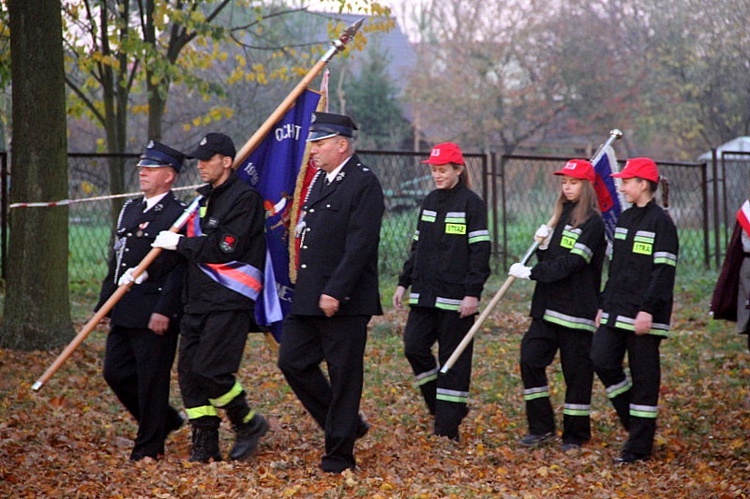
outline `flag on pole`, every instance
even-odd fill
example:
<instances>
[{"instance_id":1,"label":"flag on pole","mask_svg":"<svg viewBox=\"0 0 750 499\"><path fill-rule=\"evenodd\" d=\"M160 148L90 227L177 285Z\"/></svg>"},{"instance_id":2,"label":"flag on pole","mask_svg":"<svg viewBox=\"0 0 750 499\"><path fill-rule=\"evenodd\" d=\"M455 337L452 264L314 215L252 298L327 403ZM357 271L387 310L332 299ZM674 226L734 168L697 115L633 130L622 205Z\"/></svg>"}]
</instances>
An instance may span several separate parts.
<instances>
[{"instance_id":1,"label":"flag on pole","mask_svg":"<svg viewBox=\"0 0 750 499\"><path fill-rule=\"evenodd\" d=\"M312 117L321 95L308 89L297 99L295 103L258 146L239 166L237 170L239 176L259 191L264 200L264 206L266 211L265 230L267 249L263 292L256 303L255 318L258 325L269 329L277 342L281 343L281 322L291 308L293 296L293 286L289 274L289 260L290 216L297 178L305 158L306 141Z\"/></svg>"},{"instance_id":2,"label":"flag on pole","mask_svg":"<svg viewBox=\"0 0 750 499\"><path fill-rule=\"evenodd\" d=\"M607 239L611 243L614 238L614 233L617 221L622 209L622 202L619 195L615 181L610 175L618 170L618 165L614 150L611 146L606 146L601 155L594 165L596 176L594 187L598 200L601 213L605 223L605 231Z\"/></svg>"}]
</instances>

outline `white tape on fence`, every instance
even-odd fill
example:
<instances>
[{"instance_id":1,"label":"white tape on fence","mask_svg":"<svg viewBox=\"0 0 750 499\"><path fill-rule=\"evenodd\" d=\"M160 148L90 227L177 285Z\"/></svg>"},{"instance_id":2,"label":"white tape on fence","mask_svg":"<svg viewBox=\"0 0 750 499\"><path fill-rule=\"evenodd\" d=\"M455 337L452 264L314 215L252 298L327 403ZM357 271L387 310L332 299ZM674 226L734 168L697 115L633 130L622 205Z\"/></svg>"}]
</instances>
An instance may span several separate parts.
<instances>
[{"instance_id":1,"label":"white tape on fence","mask_svg":"<svg viewBox=\"0 0 750 499\"><path fill-rule=\"evenodd\" d=\"M135 197L143 194L140 192L129 193L101 196L78 199L68 199L52 202L31 202L13 203L9 205L9 208L47 207L53 207L80 203L122 198ZM175 188L171 189L174 191L194 190L204 184L198 184L194 185Z\"/></svg>"}]
</instances>

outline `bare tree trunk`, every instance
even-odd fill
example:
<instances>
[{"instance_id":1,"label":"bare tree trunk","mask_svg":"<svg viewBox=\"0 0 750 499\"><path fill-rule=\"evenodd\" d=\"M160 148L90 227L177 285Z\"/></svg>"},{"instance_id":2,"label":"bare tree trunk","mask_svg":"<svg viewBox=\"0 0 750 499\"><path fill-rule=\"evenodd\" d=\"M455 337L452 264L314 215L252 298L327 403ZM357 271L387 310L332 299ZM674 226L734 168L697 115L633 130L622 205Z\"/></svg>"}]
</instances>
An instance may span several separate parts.
<instances>
[{"instance_id":1,"label":"bare tree trunk","mask_svg":"<svg viewBox=\"0 0 750 499\"><path fill-rule=\"evenodd\" d=\"M65 93L60 0L9 0L8 5L12 35L11 39L13 144L12 151L11 201L45 201L67 198L68 186ZM8 275L3 325L0 329L0 346L27 350L46 349L67 343L73 335L70 313L68 279L68 208L58 207L19 210L11 213Z\"/></svg>"}]
</instances>

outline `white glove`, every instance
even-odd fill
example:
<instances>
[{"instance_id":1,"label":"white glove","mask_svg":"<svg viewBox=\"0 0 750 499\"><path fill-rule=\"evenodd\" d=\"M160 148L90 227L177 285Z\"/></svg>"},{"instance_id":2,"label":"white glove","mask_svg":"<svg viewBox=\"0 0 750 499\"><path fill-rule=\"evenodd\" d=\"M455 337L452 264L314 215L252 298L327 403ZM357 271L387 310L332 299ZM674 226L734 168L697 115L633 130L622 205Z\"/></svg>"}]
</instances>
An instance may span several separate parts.
<instances>
[{"instance_id":1,"label":"white glove","mask_svg":"<svg viewBox=\"0 0 750 499\"><path fill-rule=\"evenodd\" d=\"M534 239L539 242L539 250L545 250L549 247L550 241L553 231L550 227L543 223L537 230L534 235Z\"/></svg>"},{"instance_id":2,"label":"white glove","mask_svg":"<svg viewBox=\"0 0 750 499\"><path fill-rule=\"evenodd\" d=\"M119 279L117 284L120 286L133 282L136 284L140 284L145 281L148 277L148 273L144 270L135 280L133 277L133 273L136 268L129 268Z\"/></svg>"},{"instance_id":3,"label":"white glove","mask_svg":"<svg viewBox=\"0 0 750 499\"><path fill-rule=\"evenodd\" d=\"M159 233L154 241L150 246L157 248L161 248L169 250L176 250L178 244L180 240L183 236L177 233L170 231L163 230Z\"/></svg>"},{"instance_id":4,"label":"white glove","mask_svg":"<svg viewBox=\"0 0 750 499\"><path fill-rule=\"evenodd\" d=\"M515 263L511 265L511 266L507 275L522 279L530 280L531 267L526 266L521 263Z\"/></svg>"}]
</instances>

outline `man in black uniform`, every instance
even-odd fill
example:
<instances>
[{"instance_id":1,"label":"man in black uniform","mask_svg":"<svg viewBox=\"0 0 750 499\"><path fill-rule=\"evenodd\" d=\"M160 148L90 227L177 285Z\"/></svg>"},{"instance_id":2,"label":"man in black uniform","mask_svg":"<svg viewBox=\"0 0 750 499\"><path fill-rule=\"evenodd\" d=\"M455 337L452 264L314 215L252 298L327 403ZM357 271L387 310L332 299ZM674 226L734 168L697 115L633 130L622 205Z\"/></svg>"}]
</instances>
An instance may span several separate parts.
<instances>
[{"instance_id":1,"label":"man in black uniform","mask_svg":"<svg viewBox=\"0 0 750 499\"><path fill-rule=\"evenodd\" d=\"M148 457L154 459L163 454L166 435L182 426L183 420L177 411L169 405L170 374L175 354L182 310L181 293L184 270L183 258L173 253L162 253L136 280L131 288L113 308L110 314L110 333L107 337L103 377L123 404L140 425L130 459L136 461ZM150 141L139 161L139 181L144 197L127 201L120 212L114 246L108 274L103 283L98 310L119 286L133 281L133 270L151 249L151 245L159 231L169 229L184 211L184 205L170 189L181 168L185 155L158 142Z\"/></svg>"},{"instance_id":2,"label":"man in black uniform","mask_svg":"<svg viewBox=\"0 0 750 499\"><path fill-rule=\"evenodd\" d=\"M300 244L299 268L291 314L284 320L278 364L299 399L325 433L325 452L320 466L324 471L337 473L356 466L353 452L355 440L366 433L369 426L358 413L363 383L363 359L370 316L382 314L377 271L379 235L384 205L382 188L374 173L361 164L354 152L352 138L356 126L348 116L325 113L315 113L308 142L312 142L311 156L320 170L312 182L308 199L303 206L304 214L296 229ZM322 372L320 364L324 359L327 363L329 379Z\"/></svg>"},{"instance_id":3,"label":"man in black uniform","mask_svg":"<svg viewBox=\"0 0 750 499\"><path fill-rule=\"evenodd\" d=\"M198 169L202 180L209 183L197 190L203 197L199 216L188 222L187 237L168 231L160 233L153 245L169 250L174 250L188 260L185 288L185 313L182 320L178 367L179 384L187 414L193 429L190 461L201 462L221 459L218 434L220 419L217 409L224 409L235 431L235 443L230 453L231 460L243 460L250 456L268 429L268 424L264 417L249 407L243 387L235 377L240 365L248 333L254 328L254 304L262 287L265 252L263 201L259 193L239 178L232 169L235 147L231 139L222 133L208 133L189 156L198 159Z\"/></svg>"}]
</instances>

